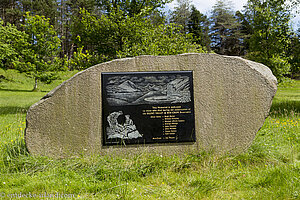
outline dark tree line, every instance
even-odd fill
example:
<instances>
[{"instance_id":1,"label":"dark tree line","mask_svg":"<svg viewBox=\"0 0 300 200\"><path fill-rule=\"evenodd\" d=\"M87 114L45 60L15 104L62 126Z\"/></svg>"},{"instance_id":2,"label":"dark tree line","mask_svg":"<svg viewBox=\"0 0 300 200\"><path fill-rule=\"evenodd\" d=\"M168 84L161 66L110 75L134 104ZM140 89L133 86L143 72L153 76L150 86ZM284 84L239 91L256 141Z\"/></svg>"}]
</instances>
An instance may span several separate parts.
<instances>
[{"instance_id":1,"label":"dark tree line","mask_svg":"<svg viewBox=\"0 0 300 200\"><path fill-rule=\"evenodd\" d=\"M242 11L233 12L231 3L227 1L217 1L209 16L204 15L188 0L177 0L177 5L170 13L164 12L164 6L172 0L47 0L1 0L0 5L1 30L0 43L0 68L14 68L26 73L37 80L48 81L55 78L52 72L63 69L84 69L98 63L116 58L134 56L143 54L166 55L190 52L214 52L218 54L240 56L263 63L270 67L275 75L280 78L288 74L299 74L299 32L295 33L290 26L292 8L300 4L296 0L292 7L288 7L287 0L249 0Z\"/></svg>"}]
</instances>

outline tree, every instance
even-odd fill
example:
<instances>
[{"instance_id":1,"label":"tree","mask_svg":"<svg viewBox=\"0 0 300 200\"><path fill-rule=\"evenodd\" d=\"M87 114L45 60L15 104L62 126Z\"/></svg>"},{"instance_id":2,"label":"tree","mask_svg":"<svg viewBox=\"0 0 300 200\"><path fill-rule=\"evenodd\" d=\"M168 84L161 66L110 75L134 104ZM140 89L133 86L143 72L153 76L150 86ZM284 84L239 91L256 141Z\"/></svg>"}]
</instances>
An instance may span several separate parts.
<instances>
[{"instance_id":1,"label":"tree","mask_svg":"<svg viewBox=\"0 0 300 200\"><path fill-rule=\"evenodd\" d=\"M113 59L119 57L126 57L149 54L156 55L167 55L179 53L203 51L200 45L194 45L191 34L182 33L182 26L176 26L173 24L168 25L162 24L159 25L152 23L151 19L145 18L145 14L143 12L133 17L125 16L122 10L116 10L107 15L103 15L99 18L83 9L82 8L80 20L76 20L78 23L75 28L77 33L76 45L78 49L89 46L87 49L100 59Z\"/></svg>"},{"instance_id":2,"label":"tree","mask_svg":"<svg viewBox=\"0 0 300 200\"><path fill-rule=\"evenodd\" d=\"M155 10L153 11L152 11L148 17L148 18L151 22L152 24L156 25L165 24L166 22L166 17L165 12L164 12L160 10Z\"/></svg>"},{"instance_id":3,"label":"tree","mask_svg":"<svg viewBox=\"0 0 300 200\"><path fill-rule=\"evenodd\" d=\"M212 49L220 54L233 55L240 55L241 48L240 45L240 34L239 30L240 24L236 19L233 12L232 7L232 3L229 1L224 1L218 0L214 6L212 11L211 22L212 23L211 30Z\"/></svg>"},{"instance_id":4,"label":"tree","mask_svg":"<svg viewBox=\"0 0 300 200\"><path fill-rule=\"evenodd\" d=\"M78 48L83 47L87 50L91 51L95 53L95 55L107 57L110 59L117 58L117 52L122 52L124 48L124 41L130 41L137 40L137 35L140 34L140 31L147 28L147 26L152 27L152 24L150 23L150 19L144 17L149 10L144 10L139 14L132 17L126 16L122 10L118 9L114 10L109 14L104 14L99 17L97 15L90 13L85 9L81 9L80 16L73 25L72 29L73 35L75 43Z\"/></svg>"},{"instance_id":5,"label":"tree","mask_svg":"<svg viewBox=\"0 0 300 200\"><path fill-rule=\"evenodd\" d=\"M123 51L118 51L118 57L129 57L141 55L173 55L192 52L194 53L199 52L197 53L202 53L206 52L200 45L194 44L192 34L186 34L182 32L183 27L174 24L164 25L162 24L156 27L148 25L139 31L136 38L131 40L125 40L124 45Z\"/></svg>"},{"instance_id":6,"label":"tree","mask_svg":"<svg viewBox=\"0 0 300 200\"><path fill-rule=\"evenodd\" d=\"M189 18L188 25L188 32L192 34L193 36L193 41L198 44L204 47L206 47L207 50L210 51L210 43L211 43L209 35L209 22L207 16L206 16L196 9L194 5L192 5L191 10L191 14Z\"/></svg>"},{"instance_id":7,"label":"tree","mask_svg":"<svg viewBox=\"0 0 300 200\"><path fill-rule=\"evenodd\" d=\"M38 15L32 16L26 12L24 29L27 35L28 35L27 40L28 46L26 46L26 50L20 58L14 62L15 68L21 72L25 73L30 77L35 79L34 91L37 89L37 80L44 82L49 83L56 78L55 74L58 69L56 56L58 56L60 44L60 40L57 35L57 34L52 25L50 25L50 20Z\"/></svg>"},{"instance_id":8,"label":"tree","mask_svg":"<svg viewBox=\"0 0 300 200\"><path fill-rule=\"evenodd\" d=\"M147 8L150 12L158 9L164 7L165 4L170 2L173 0L96 0L99 7L103 9L104 13L108 14L118 9L122 11L124 15L131 17L140 13Z\"/></svg>"},{"instance_id":9,"label":"tree","mask_svg":"<svg viewBox=\"0 0 300 200\"><path fill-rule=\"evenodd\" d=\"M18 30L16 26L9 24L8 22L6 26L5 26L3 21L0 18L0 68L6 69L11 68L13 68L13 62L14 62L20 58L26 51L28 44L27 40L28 36L25 32L21 31Z\"/></svg>"},{"instance_id":10,"label":"tree","mask_svg":"<svg viewBox=\"0 0 300 200\"><path fill-rule=\"evenodd\" d=\"M191 1L189 0L177 0L177 6L173 9L175 10L171 13L170 22L173 23L174 23L183 27L183 31L186 32L187 32L189 19L190 19L191 11L190 13L191 5Z\"/></svg>"},{"instance_id":11,"label":"tree","mask_svg":"<svg viewBox=\"0 0 300 200\"><path fill-rule=\"evenodd\" d=\"M239 28L240 39L240 47L241 51L240 52L240 56L245 56L249 50L249 39L253 33L252 27L246 17L245 14L239 11L237 11L235 15L235 16L237 20L240 25L238 28Z\"/></svg>"},{"instance_id":12,"label":"tree","mask_svg":"<svg viewBox=\"0 0 300 200\"><path fill-rule=\"evenodd\" d=\"M289 62L291 65L291 72L292 76L296 75L297 73L299 76L300 72L300 27L297 32L297 34L294 34L291 39L291 43L290 45L288 54L290 58Z\"/></svg>"},{"instance_id":13,"label":"tree","mask_svg":"<svg viewBox=\"0 0 300 200\"><path fill-rule=\"evenodd\" d=\"M248 3L246 7L245 14L246 18L252 29L252 34L249 40L249 52L247 55L248 58L255 61L260 62L270 67L274 75L279 79L284 75L290 73L290 69L289 58L287 54L289 46L291 42L290 38L291 30L289 25L290 19L290 12L287 6L287 0L248 0Z\"/></svg>"},{"instance_id":14,"label":"tree","mask_svg":"<svg viewBox=\"0 0 300 200\"><path fill-rule=\"evenodd\" d=\"M32 15L36 15L45 16L45 18L49 18L49 20L50 24L55 25L56 21L57 18L58 20L58 2L63 1L61 0L44 0L40 1L28 0L21 0L19 1L20 7L20 11L21 9L22 13L21 17L25 17L26 16L26 12L30 12Z\"/></svg>"},{"instance_id":15,"label":"tree","mask_svg":"<svg viewBox=\"0 0 300 200\"><path fill-rule=\"evenodd\" d=\"M74 27L78 24L77 20L81 18L81 9L83 9L95 16L98 17L102 16L103 11L97 6L97 2L94 0L61 0L61 2L59 6L60 18L60 24L59 33L63 36L62 39L62 49L61 53L62 55L66 55L69 60L73 55L74 51L77 47L75 45L76 38L78 34L73 31L77 30L71 28ZM85 47L88 48L88 46Z\"/></svg>"},{"instance_id":16,"label":"tree","mask_svg":"<svg viewBox=\"0 0 300 200\"><path fill-rule=\"evenodd\" d=\"M122 11L118 10L113 11L108 15L101 15L98 19L98 16L94 14L90 13L85 9L81 9L80 15L74 22L72 26L73 40L77 48L83 47L87 50L94 52L99 55L102 54L111 58L115 58L118 50L122 49L123 42L123 38L131 34L130 29L134 29L138 27L135 26L131 27L126 26L126 21L131 19L124 16Z\"/></svg>"},{"instance_id":17,"label":"tree","mask_svg":"<svg viewBox=\"0 0 300 200\"><path fill-rule=\"evenodd\" d=\"M5 26L7 24L5 23L13 24L17 27L20 23L20 19L22 15L22 13L20 5L20 1L14 0L1 0L0 3L0 8L1 14L0 12L0 17L4 22Z\"/></svg>"}]
</instances>

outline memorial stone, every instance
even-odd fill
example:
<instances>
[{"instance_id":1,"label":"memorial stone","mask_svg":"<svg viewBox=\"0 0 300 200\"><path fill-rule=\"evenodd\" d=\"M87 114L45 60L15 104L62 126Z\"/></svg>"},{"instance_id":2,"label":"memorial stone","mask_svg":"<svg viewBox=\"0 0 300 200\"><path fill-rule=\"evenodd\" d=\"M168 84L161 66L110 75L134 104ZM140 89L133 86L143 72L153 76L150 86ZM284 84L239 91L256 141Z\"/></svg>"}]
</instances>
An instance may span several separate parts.
<instances>
[{"instance_id":1,"label":"memorial stone","mask_svg":"<svg viewBox=\"0 0 300 200\"><path fill-rule=\"evenodd\" d=\"M257 132L262 126L269 112L277 87L277 81L270 69L263 65L237 57L222 56L214 54L183 54L174 56L144 56L115 60L97 65L79 73L50 92L28 110L25 137L26 145L30 153L34 155L44 155L52 157L62 157L97 154L118 154L137 153L146 151L169 154L178 153L185 153L202 149L212 149L218 152L240 152L247 149L251 144Z\"/></svg>"}]
</instances>

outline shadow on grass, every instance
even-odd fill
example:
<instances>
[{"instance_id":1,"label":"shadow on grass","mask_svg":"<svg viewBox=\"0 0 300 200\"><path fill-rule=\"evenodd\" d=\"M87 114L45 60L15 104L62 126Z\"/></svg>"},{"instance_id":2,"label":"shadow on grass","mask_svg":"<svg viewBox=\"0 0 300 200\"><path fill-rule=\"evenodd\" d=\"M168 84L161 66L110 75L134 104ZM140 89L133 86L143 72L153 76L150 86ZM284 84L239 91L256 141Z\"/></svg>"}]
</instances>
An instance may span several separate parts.
<instances>
[{"instance_id":1,"label":"shadow on grass","mask_svg":"<svg viewBox=\"0 0 300 200\"><path fill-rule=\"evenodd\" d=\"M271 115L276 116L286 115L295 114L297 113L300 114L300 101L290 100L287 100L283 101L274 101L272 104L270 112Z\"/></svg>"},{"instance_id":2,"label":"shadow on grass","mask_svg":"<svg viewBox=\"0 0 300 200\"><path fill-rule=\"evenodd\" d=\"M23 114L21 113L26 113L30 106L19 107L17 106L6 106L4 107L0 107L0 115L15 114L19 113Z\"/></svg>"},{"instance_id":3,"label":"shadow on grass","mask_svg":"<svg viewBox=\"0 0 300 200\"><path fill-rule=\"evenodd\" d=\"M44 90L36 89L38 90L25 90L11 89L6 89L0 88L0 91L15 92L27 92L25 93L29 92L27 93L43 92L47 93L51 91L51 88L49 91L48 89Z\"/></svg>"},{"instance_id":4,"label":"shadow on grass","mask_svg":"<svg viewBox=\"0 0 300 200\"><path fill-rule=\"evenodd\" d=\"M14 89L8 89L0 88L0 91L4 91L15 92L33 92L33 90L28 90Z\"/></svg>"}]
</instances>

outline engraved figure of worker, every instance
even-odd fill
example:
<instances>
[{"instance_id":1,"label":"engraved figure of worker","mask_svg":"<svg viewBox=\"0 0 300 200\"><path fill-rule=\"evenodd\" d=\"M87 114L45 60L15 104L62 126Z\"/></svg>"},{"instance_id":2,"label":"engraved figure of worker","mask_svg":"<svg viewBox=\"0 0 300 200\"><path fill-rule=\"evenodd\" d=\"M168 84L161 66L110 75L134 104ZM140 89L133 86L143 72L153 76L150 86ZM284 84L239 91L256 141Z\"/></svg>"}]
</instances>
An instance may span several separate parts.
<instances>
[{"instance_id":1,"label":"engraved figure of worker","mask_svg":"<svg viewBox=\"0 0 300 200\"><path fill-rule=\"evenodd\" d=\"M125 115L125 121L123 125L119 124L118 121L118 117L123 114L122 110L117 112L114 112L110 114L107 118L108 124L109 122L109 127L107 127L107 131L108 139L114 138L131 139L141 137L143 136L136 130L136 126L134 124L132 119L130 119L130 115Z\"/></svg>"},{"instance_id":2,"label":"engraved figure of worker","mask_svg":"<svg viewBox=\"0 0 300 200\"><path fill-rule=\"evenodd\" d=\"M125 115L125 125L129 126L130 125L134 125L133 121L134 120L130 119L130 115Z\"/></svg>"},{"instance_id":3,"label":"engraved figure of worker","mask_svg":"<svg viewBox=\"0 0 300 200\"><path fill-rule=\"evenodd\" d=\"M107 120L109 124L110 130L113 131L109 134L118 134L116 133L121 134L123 132L124 128L121 124L119 124L117 120L119 116L123 114L123 112L121 111L117 111L119 112L114 112L110 114L107 118Z\"/></svg>"},{"instance_id":4,"label":"engraved figure of worker","mask_svg":"<svg viewBox=\"0 0 300 200\"><path fill-rule=\"evenodd\" d=\"M130 119L130 115L125 115L125 121L124 125L125 129L125 134L128 138L128 133L129 133L136 130L136 126L134 124L132 119Z\"/></svg>"}]
</instances>

